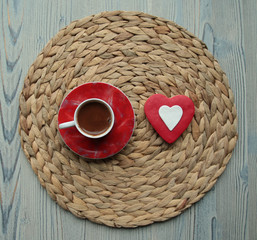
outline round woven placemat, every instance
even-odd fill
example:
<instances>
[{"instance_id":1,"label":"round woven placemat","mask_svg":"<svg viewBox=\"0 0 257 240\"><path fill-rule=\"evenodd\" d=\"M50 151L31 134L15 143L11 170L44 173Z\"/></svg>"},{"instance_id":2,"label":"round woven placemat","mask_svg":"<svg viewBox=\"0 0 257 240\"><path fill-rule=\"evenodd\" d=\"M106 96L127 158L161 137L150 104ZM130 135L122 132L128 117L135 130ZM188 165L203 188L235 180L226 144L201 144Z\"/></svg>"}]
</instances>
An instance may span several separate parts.
<instances>
[{"instance_id":1,"label":"round woven placemat","mask_svg":"<svg viewBox=\"0 0 257 240\"><path fill-rule=\"evenodd\" d=\"M165 220L176 216L199 200L209 191L226 167L237 139L237 132L236 128L237 118L232 92L229 86L227 77L204 43L183 28L173 22L140 12L130 12L116 11L97 14L71 23L50 40L29 69L20 98L20 126L21 144L28 159L41 184L58 204L78 217L115 227L135 227ZM127 146L118 154L109 159L101 160L90 160L81 158L72 152L63 142L57 129L57 116L59 107L65 95L76 86L89 81L107 82L121 89L131 101L135 112L136 124L133 135ZM172 144L165 143L150 125L144 113L144 104L149 97L157 92L170 97L180 94L190 97L194 101L196 111L193 119L186 131Z\"/></svg>"}]
</instances>

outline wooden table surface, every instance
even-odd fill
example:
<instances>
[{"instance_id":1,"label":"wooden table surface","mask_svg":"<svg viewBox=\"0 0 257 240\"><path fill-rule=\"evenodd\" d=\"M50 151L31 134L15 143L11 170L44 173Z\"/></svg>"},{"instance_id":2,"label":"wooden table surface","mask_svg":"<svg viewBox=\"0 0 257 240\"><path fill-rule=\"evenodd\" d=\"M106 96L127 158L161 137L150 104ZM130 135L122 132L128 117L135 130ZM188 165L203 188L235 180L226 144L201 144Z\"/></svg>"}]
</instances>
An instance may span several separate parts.
<instances>
[{"instance_id":1,"label":"wooden table surface","mask_svg":"<svg viewBox=\"0 0 257 240\"><path fill-rule=\"evenodd\" d=\"M257 239L257 183L256 179L257 167L257 104L256 99L257 83L255 74L257 66L256 44L257 34L257 0L190 0L186 1L176 0L90 0L0 0L0 7L0 156L0 239L6 240L17 239L49 240L94 239L100 240L131 239L135 240L142 239L173 239L186 240L190 239L203 240L210 239L214 240ZM134 229L117 229L108 227L77 218L57 205L48 195L46 191L40 184L21 148L18 131L19 101L19 94L23 86L23 82L28 69L47 42L62 28L73 20L82 18L99 12L112 10L130 10L141 11L171 20L186 28L205 42L226 73L230 81L230 85L235 95L235 100L238 112L238 125L239 139L226 170L218 180L214 188L201 200L179 216L168 221Z\"/></svg>"}]
</instances>

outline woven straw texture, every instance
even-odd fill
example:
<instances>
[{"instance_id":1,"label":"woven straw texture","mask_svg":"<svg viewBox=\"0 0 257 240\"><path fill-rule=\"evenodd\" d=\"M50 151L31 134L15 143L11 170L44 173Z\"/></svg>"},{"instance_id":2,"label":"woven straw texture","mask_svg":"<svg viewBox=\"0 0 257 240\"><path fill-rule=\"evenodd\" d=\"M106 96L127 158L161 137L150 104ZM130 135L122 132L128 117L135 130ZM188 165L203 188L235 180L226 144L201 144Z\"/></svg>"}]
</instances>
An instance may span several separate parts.
<instances>
[{"instance_id":1,"label":"woven straw texture","mask_svg":"<svg viewBox=\"0 0 257 240\"><path fill-rule=\"evenodd\" d=\"M97 14L71 23L50 40L31 66L25 79L24 87L20 96L20 122L19 129L22 147L31 165L41 184L59 205L79 217L110 226L117 227L134 227L151 224L156 221L163 221L176 216L202 198L212 187L225 169L237 140L237 118L232 91L229 86L227 77L204 43L189 32L171 21L139 12L114 11ZM101 160L90 160L81 158L72 152L63 142L57 129L57 115L61 102L68 92L78 85L91 81L107 82L121 89L131 101L135 112L136 122L134 133L128 144L121 152L109 159ZM144 111L144 104L149 97L157 93L170 97L180 94L190 97L195 105L195 115L189 126L176 142L168 144L156 133L146 118Z\"/></svg>"}]
</instances>

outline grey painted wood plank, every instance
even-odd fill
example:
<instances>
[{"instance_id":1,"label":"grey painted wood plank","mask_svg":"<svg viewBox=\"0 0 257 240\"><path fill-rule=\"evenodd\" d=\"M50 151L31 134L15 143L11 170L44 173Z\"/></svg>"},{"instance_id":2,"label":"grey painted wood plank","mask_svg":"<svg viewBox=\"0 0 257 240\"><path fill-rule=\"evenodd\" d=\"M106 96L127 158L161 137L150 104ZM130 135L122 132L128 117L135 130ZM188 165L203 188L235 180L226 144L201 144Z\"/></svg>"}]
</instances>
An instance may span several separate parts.
<instances>
[{"instance_id":1,"label":"grey painted wood plank","mask_svg":"<svg viewBox=\"0 0 257 240\"><path fill-rule=\"evenodd\" d=\"M239 122L242 124L241 116L244 116L245 95L240 86L245 84L245 78L243 73L244 69L244 59L242 53L243 44L241 40L242 36L242 24L240 8L241 1L204 1L202 7L200 18L200 37L207 45L209 49L218 60L221 66L226 73L230 81L230 85L236 96L238 111L243 114L239 116ZM204 229L209 228L209 234L208 239L245 239L247 234L246 227L247 226L246 209L244 205L247 201L248 188L245 184L245 179L241 177L240 173L244 171L245 164L247 164L247 159L242 156L238 162L236 156L244 152L243 141L237 145L236 153L235 151L226 170L220 178L211 193L207 194L206 199L210 194L215 200L212 204L206 203L210 206L206 208L206 212L209 213L209 220L198 225L196 230L199 236ZM240 136L244 135L245 129L245 125L240 125ZM201 222L200 218L206 215L202 212L202 214L196 216L196 221ZM203 203L199 211L203 211L205 206ZM203 201L205 203L205 198Z\"/></svg>"},{"instance_id":2,"label":"grey painted wood plank","mask_svg":"<svg viewBox=\"0 0 257 240\"><path fill-rule=\"evenodd\" d=\"M249 190L248 213L248 221L249 239L255 239L257 235L256 220L257 222L257 183L256 179L257 167L257 148L256 144L257 140L257 118L256 95L257 84L256 77L256 73L257 59L256 50L257 28L256 14L257 8L257 2L248 0L243 3L244 36L245 50L246 79L246 85L247 117L247 143L246 145L248 157L248 171L245 172L245 177L248 178Z\"/></svg>"},{"instance_id":3,"label":"grey painted wood plank","mask_svg":"<svg viewBox=\"0 0 257 240\"><path fill-rule=\"evenodd\" d=\"M20 174L20 164L19 157L20 147L17 129L18 109L18 102L19 92L21 88L21 82L22 68L21 64L22 44L22 38L23 14L22 9L15 8L16 4L3 1L1 1L0 6L0 84L0 140L0 201L1 205L0 212L0 239L14 239L19 236L18 227L18 218L20 213L21 197Z\"/></svg>"},{"instance_id":4,"label":"grey painted wood plank","mask_svg":"<svg viewBox=\"0 0 257 240\"><path fill-rule=\"evenodd\" d=\"M248 159L246 154L245 147L247 137L246 124L246 99L245 88L246 87L244 49L243 41L242 8L242 1L215 1L214 6L214 10L215 22L214 26L215 32L214 51L214 55L220 62L230 81L230 85L234 93L238 114L238 125L239 139L231 160L224 174L219 180L216 186L217 194L217 239L248 239L247 220L247 209L246 207L248 199L248 179L244 176L247 169Z\"/></svg>"},{"instance_id":5,"label":"grey painted wood plank","mask_svg":"<svg viewBox=\"0 0 257 240\"><path fill-rule=\"evenodd\" d=\"M0 109L1 116L0 121L1 126L0 131L0 160L1 164L0 173L1 212L0 219L0 239L117 239L253 239L257 235L256 224L256 183L255 179L257 154L255 144L257 139L256 128L256 113L255 92L256 87L255 75L256 57L255 51L256 27L256 2L252 0L222 1L199 0L186 1L174 0L170 1L138 0L129 1L101 0L91 1L73 0L18 1L2 0L0 4ZM65 211L52 201L40 184L20 148L17 127L18 96L23 84L23 80L28 69L48 40L56 34L59 30L73 20L103 11L116 10L136 10L145 12L175 21L205 41L209 49L218 60L230 79L230 84L235 95L239 118L239 130L240 138L232 158L226 170L212 190L199 202L179 216L165 222L134 229L114 229L74 217L71 213Z\"/></svg>"},{"instance_id":6,"label":"grey painted wood plank","mask_svg":"<svg viewBox=\"0 0 257 240\"><path fill-rule=\"evenodd\" d=\"M239 134L240 138L232 158L225 172L220 178L216 186L217 217L214 219L216 231L215 235L217 239L246 239L248 232L246 227L247 225L247 214L245 205L247 204L248 196L248 190L247 181L244 176L245 168L247 165L247 157L244 152L245 136L246 129L244 124L245 120L245 109L246 99L244 85L245 87L245 77L244 73L245 69L242 36L243 38L242 19L242 10L240 1L234 2L224 1L226 2L217 1L212 6L213 10L212 13L215 21L208 25L209 30L213 35L213 54L219 61L226 73L230 81L230 84L235 94L236 103L239 114Z\"/></svg>"}]
</instances>

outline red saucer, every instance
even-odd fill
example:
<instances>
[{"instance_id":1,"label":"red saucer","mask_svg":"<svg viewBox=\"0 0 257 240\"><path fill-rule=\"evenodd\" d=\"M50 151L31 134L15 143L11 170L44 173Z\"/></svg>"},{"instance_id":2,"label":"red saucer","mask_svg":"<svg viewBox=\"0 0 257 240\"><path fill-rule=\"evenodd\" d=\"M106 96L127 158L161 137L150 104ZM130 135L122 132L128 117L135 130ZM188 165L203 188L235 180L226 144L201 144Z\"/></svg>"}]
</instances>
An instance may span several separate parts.
<instances>
[{"instance_id":1,"label":"red saucer","mask_svg":"<svg viewBox=\"0 0 257 240\"><path fill-rule=\"evenodd\" d=\"M69 148L80 156L87 158L96 159L107 158L117 153L125 147L132 135L134 127L135 119L134 112L131 103L123 92L114 86L105 83L98 82L94 83L87 83L79 86L70 92L63 101L59 110L58 119L58 125L65 122L72 121L76 107L83 101L89 98L98 98L104 100L112 107L115 116L115 120L113 128L109 134L102 138L98 139L91 139L86 137L79 133L75 126L64 129L58 129L64 141Z\"/></svg>"}]
</instances>

